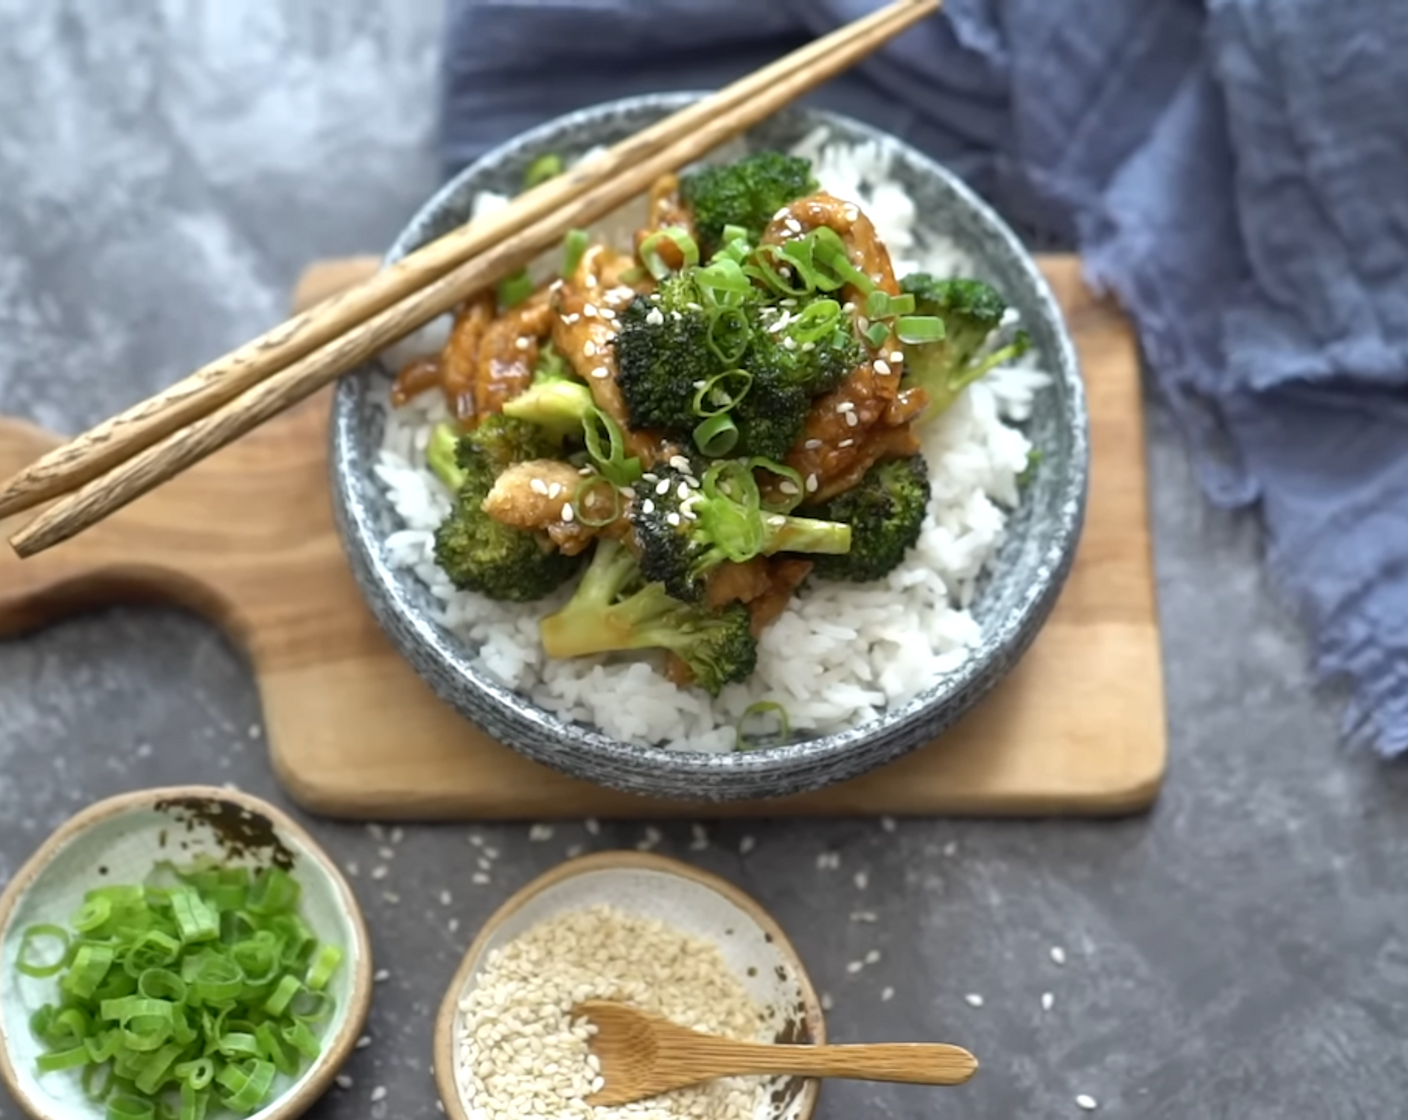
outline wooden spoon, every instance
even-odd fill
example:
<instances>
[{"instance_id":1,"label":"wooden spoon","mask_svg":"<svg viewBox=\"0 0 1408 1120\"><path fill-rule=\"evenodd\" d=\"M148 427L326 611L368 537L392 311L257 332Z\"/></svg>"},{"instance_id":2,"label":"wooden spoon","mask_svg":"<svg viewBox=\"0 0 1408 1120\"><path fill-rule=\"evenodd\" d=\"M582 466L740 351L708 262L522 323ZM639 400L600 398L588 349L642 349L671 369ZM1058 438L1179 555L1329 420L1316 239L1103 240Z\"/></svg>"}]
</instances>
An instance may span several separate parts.
<instances>
[{"instance_id":1,"label":"wooden spoon","mask_svg":"<svg viewBox=\"0 0 1408 1120\"><path fill-rule=\"evenodd\" d=\"M589 1044L599 1063L604 1086L586 1100L596 1106L622 1105L719 1077L756 1074L776 1074L954 1086L971 1078L979 1063L969 1051L949 1044L785 1045L743 1042L702 1034L632 1007L604 1001L588 1001L574 1007L574 1017L588 1018L598 1029Z\"/></svg>"}]
</instances>

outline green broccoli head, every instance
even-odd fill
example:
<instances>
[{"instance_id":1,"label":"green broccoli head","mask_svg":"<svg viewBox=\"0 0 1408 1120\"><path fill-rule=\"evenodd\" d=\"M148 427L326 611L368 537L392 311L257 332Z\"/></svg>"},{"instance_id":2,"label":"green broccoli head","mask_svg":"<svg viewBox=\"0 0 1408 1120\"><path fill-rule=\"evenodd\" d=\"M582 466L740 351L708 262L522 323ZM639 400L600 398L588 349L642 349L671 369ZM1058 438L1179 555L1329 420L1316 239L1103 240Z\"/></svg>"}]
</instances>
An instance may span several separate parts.
<instances>
[{"instance_id":1,"label":"green broccoli head","mask_svg":"<svg viewBox=\"0 0 1408 1120\"><path fill-rule=\"evenodd\" d=\"M705 168L681 177L680 195L691 211L700 243L706 257L719 247L725 227L731 225L743 227L754 240L759 236L777 211L792 201L815 192L818 186L808 160L774 151L762 151L728 165Z\"/></svg>"},{"instance_id":2,"label":"green broccoli head","mask_svg":"<svg viewBox=\"0 0 1408 1120\"><path fill-rule=\"evenodd\" d=\"M927 466L921 455L906 459L891 460L874 465L857 485L822 505L807 511L810 516L850 524L852 531L852 548L847 554L816 556L814 573L825 578L861 582L879 579L898 567L919 537L931 494Z\"/></svg>"},{"instance_id":3,"label":"green broccoli head","mask_svg":"<svg viewBox=\"0 0 1408 1120\"><path fill-rule=\"evenodd\" d=\"M620 315L620 328L614 340L618 385L627 410L630 427L635 430L651 429L687 435L699 421L693 406L697 386L724 368L708 344L709 324L690 270L666 277L652 297L638 296Z\"/></svg>"},{"instance_id":4,"label":"green broccoli head","mask_svg":"<svg viewBox=\"0 0 1408 1120\"><path fill-rule=\"evenodd\" d=\"M921 421L946 410L964 389L994 367L1018 357L1030 347L1030 338L1019 330L1012 343L984 356L982 352L989 338L1000 327L1007 305L1001 294L985 282L974 279L940 280L921 272L907 277L900 283L903 291L915 297L917 315L939 317L944 323L944 338L932 342L905 345L906 386L921 386L930 399Z\"/></svg>"},{"instance_id":5,"label":"green broccoli head","mask_svg":"<svg viewBox=\"0 0 1408 1120\"><path fill-rule=\"evenodd\" d=\"M673 598L690 602L702 600L709 575L725 561L743 563L761 555L789 552L843 554L851 547L851 527L834 522L796 517L763 510L756 480L746 462L729 460L704 467L677 458L647 474L634 486L637 496L630 513L641 572L646 580L660 583Z\"/></svg>"},{"instance_id":6,"label":"green broccoli head","mask_svg":"<svg viewBox=\"0 0 1408 1120\"><path fill-rule=\"evenodd\" d=\"M504 601L525 602L543 598L571 577L579 567L579 558L564 556L545 535L505 525L489 516L481 507L499 474L514 463L552 457L556 452L551 439L531 423L499 415L487 416L473 431L456 439L451 428L436 429L427 454L433 470L456 491L452 509L435 533L435 561L457 587ZM453 463L447 451L453 439Z\"/></svg>"},{"instance_id":7,"label":"green broccoli head","mask_svg":"<svg viewBox=\"0 0 1408 1120\"><path fill-rule=\"evenodd\" d=\"M756 667L757 649L747 609L737 602L719 610L673 600L661 584L647 581L632 554L616 541L605 539L598 541L593 558L571 600L562 609L540 621L540 634L546 654L554 659L620 651L664 649L678 656L690 669L696 684L715 696L726 684L748 678Z\"/></svg>"}]
</instances>

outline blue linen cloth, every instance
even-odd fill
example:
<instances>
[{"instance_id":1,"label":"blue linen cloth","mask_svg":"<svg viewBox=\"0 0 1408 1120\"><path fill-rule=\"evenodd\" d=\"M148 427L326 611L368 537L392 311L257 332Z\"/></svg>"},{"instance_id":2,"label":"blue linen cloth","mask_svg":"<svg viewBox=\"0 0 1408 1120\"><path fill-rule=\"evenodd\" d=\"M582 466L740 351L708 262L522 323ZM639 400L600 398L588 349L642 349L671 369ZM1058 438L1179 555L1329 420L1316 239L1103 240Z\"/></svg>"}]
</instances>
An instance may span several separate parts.
<instances>
[{"instance_id":1,"label":"blue linen cloth","mask_svg":"<svg viewBox=\"0 0 1408 1120\"><path fill-rule=\"evenodd\" d=\"M1408 21L1390 0L950 0L939 14L809 99L881 126L950 165L990 199L1036 247L1078 247L1093 283L1116 294L1137 325L1148 368L1191 444L1206 493L1221 507L1259 507L1274 577L1307 620L1321 677L1348 676L1353 688L1346 729L1391 756L1408 750L1408 84ZM881 4L875 0L450 0L442 111L443 155L451 172L506 137L570 109L641 91L716 87Z\"/></svg>"}]
</instances>

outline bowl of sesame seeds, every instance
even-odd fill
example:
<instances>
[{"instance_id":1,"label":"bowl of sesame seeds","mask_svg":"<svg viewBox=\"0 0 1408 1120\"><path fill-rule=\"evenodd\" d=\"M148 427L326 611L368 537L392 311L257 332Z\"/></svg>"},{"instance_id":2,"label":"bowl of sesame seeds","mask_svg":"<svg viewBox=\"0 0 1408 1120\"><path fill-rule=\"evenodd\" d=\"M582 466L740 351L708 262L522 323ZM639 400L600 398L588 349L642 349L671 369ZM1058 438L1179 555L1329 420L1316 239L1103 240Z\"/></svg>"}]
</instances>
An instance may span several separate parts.
<instances>
[{"instance_id":1,"label":"bowl of sesame seeds","mask_svg":"<svg viewBox=\"0 0 1408 1120\"><path fill-rule=\"evenodd\" d=\"M600 1086L599 1070L589 1048L591 1025L571 1018L570 1008L589 998L625 1002L699 1030L743 1040L818 1044L826 1041L822 1008L804 967L783 931L759 904L724 880L666 857L632 851L599 853L566 862L520 889L490 918L472 943L444 998L436 1025L434 1063L440 1096L451 1120L627 1120L809 1120L816 1106L818 1082L801 1078L725 1078L617 1108L593 1107L584 1100Z\"/></svg>"}]
</instances>

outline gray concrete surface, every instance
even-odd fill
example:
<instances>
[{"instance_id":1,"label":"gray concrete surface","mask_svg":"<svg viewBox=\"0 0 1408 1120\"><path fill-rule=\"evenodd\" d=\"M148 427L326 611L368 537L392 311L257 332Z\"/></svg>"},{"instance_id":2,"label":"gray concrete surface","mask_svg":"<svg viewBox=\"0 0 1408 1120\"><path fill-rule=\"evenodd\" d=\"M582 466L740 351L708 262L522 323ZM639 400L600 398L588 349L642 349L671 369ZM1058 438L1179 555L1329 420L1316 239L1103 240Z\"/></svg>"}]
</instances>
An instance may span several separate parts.
<instances>
[{"instance_id":1,"label":"gray concrete surface","mask_svg":"<svg viewBox=\"0 0 1408 1120\"><path fill-rule=\"evenodd\" d=\"M887 834L876 822L760 822L711 827L711 848L690 853L688 825L666 826L663 848L728 876L772 907L835 1002L831 1029L840 1040L944 1037L971 1045L985 1065L971 1086L949 1091L836 1084L823 1093L822 1119L1076 1116L1075 1095L1091 1094L1106 1117L1336 1120L1403 1117L1408 951L1405 940L1408 775L1337 745L1335 699L1312 688L1302 639L1263 581L1255 527L1204 506L1165 419L1153 409L1151 452L1172 756L1167 792L1149 817L1118 822L910 822ZM296 270L311 257L380 248L434 183L430 150L438 4L427 2L100 5L0 0L0 410L71 432L142 396L276 319ZM0 647L0 882L65 817L84 803L128 788L189 780L224 780L283 801L265 763L257 697L241 656L206 625L169 610L112 609ZM480 828L503 853L490 886L469 885L467 826L407 828L387 860L366 828L309 821L337 857L355 863L379 955L392 974L378 989L367 1046L347 1066L353 1086L333 1091L312 1113L325 1118L433 1116L435 1095L428 1068L432 1012L470 934L500 898L576 845L634 844L643 826L608 827L595 839L574 824L535 844L521 826ZM882 961L854 976L844 966L876 947ZM840 871L816 870L821 850L841 852ZM861 905L881 914L875 926L846 920ZM737 855L745 832L758 847ZM0 1096L0 1118L19 1116Z\"/></svg>"}]
</instances>

